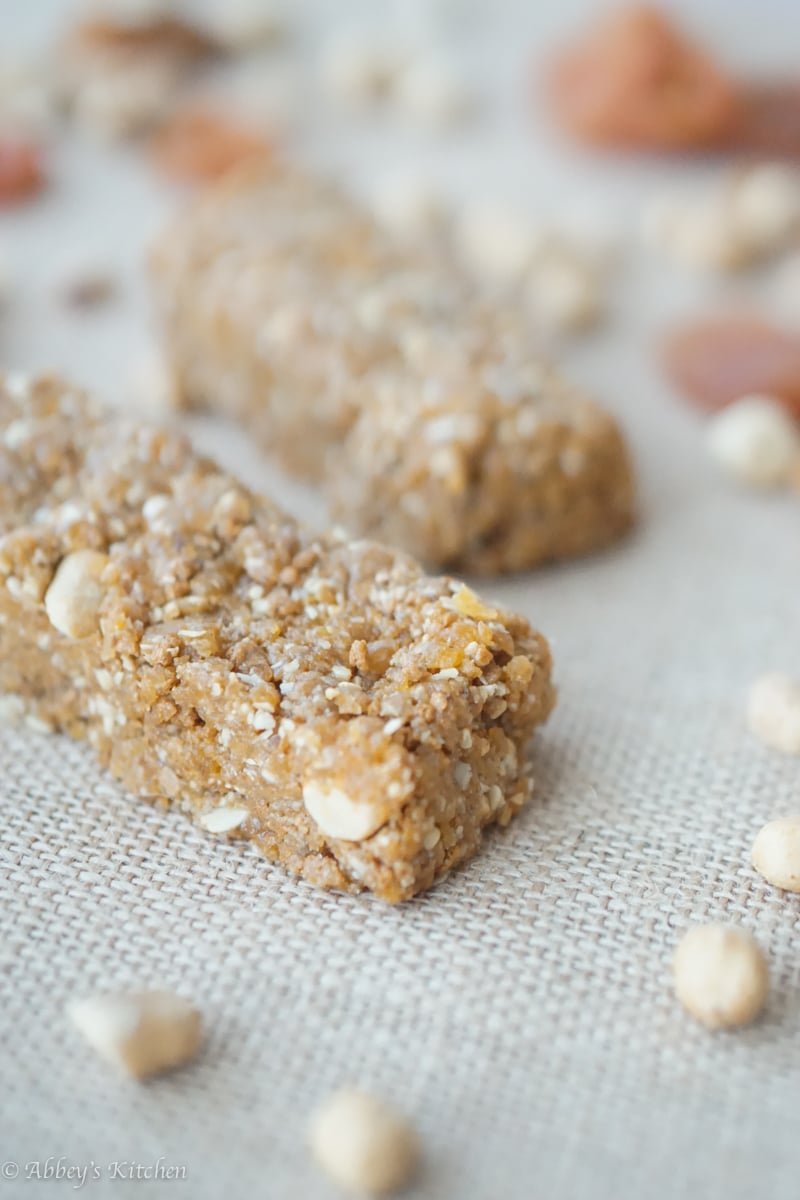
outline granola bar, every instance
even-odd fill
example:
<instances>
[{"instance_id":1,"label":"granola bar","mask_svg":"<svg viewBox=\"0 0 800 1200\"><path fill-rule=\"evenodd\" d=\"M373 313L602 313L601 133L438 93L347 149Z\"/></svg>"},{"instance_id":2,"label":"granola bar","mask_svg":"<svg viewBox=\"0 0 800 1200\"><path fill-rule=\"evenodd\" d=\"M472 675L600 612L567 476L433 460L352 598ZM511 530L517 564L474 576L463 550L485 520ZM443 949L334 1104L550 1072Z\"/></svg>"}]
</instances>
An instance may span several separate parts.
<instances>
[{"instance_id":1,"label":"granola bar","mask_svg":"<svg viewBox=\"0 0 800 1200\"><path fill-rule=\"evenodd\" d=\"M405 554L334 534L316 536L194 451L181 434L108 417L85 397L54 378L28 383L10 378L0 388L0 690L13 695L33 720L89 740L101 762L137 796L178 806L209 831L250 841L260 852L321 887L373 892L391 902L412 896L475 852L487 824L506 824L530 794L526 742L554 704L548 646L523 618L497 611L456 580L429 577Z\"/></svg>"},{"instance_id":2,"label":"granola bar","mask_svg":"<svg viewBox=\"0 0 800 1200\"><path fill-rule=\"evenodd\" d=\"M181 402L220 410L244 421L289 470L321 482L334 516L353 531L405 548L430 564L482 573L511 571L596 549L623 534L633 520L632 478L625 442L614 420L531 354L529 326L513 303L488 306L476 297L473 283L434 245L411 248L384 233L337 189L284 167L248 164L212 189L165 235L153 254L153 270Z\"/></svg>"}]
</instances>

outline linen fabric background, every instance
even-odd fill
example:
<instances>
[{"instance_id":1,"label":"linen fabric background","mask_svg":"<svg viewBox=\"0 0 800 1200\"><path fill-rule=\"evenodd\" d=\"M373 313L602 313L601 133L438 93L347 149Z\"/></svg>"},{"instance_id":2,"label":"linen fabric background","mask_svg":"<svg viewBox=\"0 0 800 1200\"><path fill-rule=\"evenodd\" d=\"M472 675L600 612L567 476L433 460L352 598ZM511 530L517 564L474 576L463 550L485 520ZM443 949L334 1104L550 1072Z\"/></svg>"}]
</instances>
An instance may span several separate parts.
<instances>
[{"instance_id":1,"label":"linen fabric background","mask_svg":"<svg viewBox=\"0 0 800 1200\"><path fill-rule=\"evenodd\" d=\"M4 724L0 732L2 828L0 890L0 1160L21 1165L18 1178L0 1178L0 1197L53 1196L76 1182L25 1180L26 1164L63 1157L64 1166L98 1165L82 1190L89 1196L232 1196L317 1200L337 1194L311 1163L304 1142L308 1115L334 1086L357 1081L410 1114L422 1135L426 1158L414 1196L458 1200L663 1200L697 1194L707 1200L795 1200L798 1190L797 1102L800 1095L800 899L771 890L748 865L751 841L764 821L799 808L800 767L751 740L742 717L748 686L765 669L800 671L800 499L737 492L706 460L701 421L674 398L657 374L653 339L669 320L715 303L720 289L688 280L653 257L630 254L615 283L608 334L558 351L571 373L620 414L631 436L640 479L641 521L633 537L604 556L481 587L491 597L522 610L551 638L560 692L558 711L533 744L538 794L518 820L488 837L482 856L427 895L401 907L314 891L241 848L195 831L183 818L138 803L98 771L84 746ZM643 198L668 182L691 182L705 168L603 161L563 147L524 102L526 65L597 5L526 5L509 1L471 12L448 36L485 96L482 117L450 143L347 118L325 107L296 133L297 151L364 185L376 171L412 154L456 197L490 192L551 211L579 201L631 228ZM139 270L144 245L171 205L131 154L114 158L77 138L60 149L57 188L35 209L2 219L1 233L23 287L2 325L2 360L15 368L59 366L113 400L126 401L126 367L145 340L147 304ZM188 1070L142 1086L120 1079L83 1044L62 1015L69 997L128 984L176 988L201 1006L208 1031L204 1052ZM670 992L670 956L683 928L706 919L740 924L755 933L770 958L773 988L766 1016L750 1030L712 1036L685 1017ZM684 5L686 18L734 62L785 65L793 6ZM128 289L117 308L77 323L48 300L53 263L75 241L124 271ZM287 482L234 429L195 419L198 441L311 520L325 519L313 494ZM10 9L11 32L32 41L64 15L65 5L41 2L33 15ZM144 1182L110 1177L114 1161L152 1169L160 1155L187 1178ZM307 5L312 25L371 13L371 5ZM772 297L768 276L746 285L748 297Z\"/></svg>"}]
</instances>

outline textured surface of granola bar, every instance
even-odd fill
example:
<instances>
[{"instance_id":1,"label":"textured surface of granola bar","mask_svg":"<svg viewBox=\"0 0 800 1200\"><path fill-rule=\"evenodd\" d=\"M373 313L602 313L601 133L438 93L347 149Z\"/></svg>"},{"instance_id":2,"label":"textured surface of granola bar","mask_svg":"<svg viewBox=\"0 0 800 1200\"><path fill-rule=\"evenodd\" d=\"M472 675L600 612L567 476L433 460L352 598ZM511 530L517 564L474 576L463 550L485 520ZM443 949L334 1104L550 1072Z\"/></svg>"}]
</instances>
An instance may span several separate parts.
<instances>
[{"instance_id":1,"label":"textured surface of granola bar","mask_svg":"<svg viewBox=\"0 0 800 1200\"><path fill-rule=\"evenodd\" d=\"M530 794L526 742L553 705L548 646L523 618L496 611L456 580L428 578L405 554L335 536L316 536L195 452L180 434L110 418L79 393L55 379L13 380L0 387L0 690L22 697L28 712L50 726L89 740L103 763L137 796L178 805L211 832L250 840L262 853L319 886L373 892L392 902L414 895L476 851L485 825L507 822Z\"/></svg>"},{"instance_id":2,"label":"textured surface of granola bar","mask_svg":"<svg viewBox=\"0 0 800 1200\"><path fill-rule=\"evenodd\" d=\"M283 167L246 166L210 191L166 233L153 254L153 267L169 350L183 403L214 408L243 421L290 470L320 481L335 516L353 531L405 548L430 564L481 573L513 571L602 547L625 532L633 520L633 485L625 441L614 420L532 353L530 324L512 303L488 305L476 298L474 283L438 248L397 243L333 187Z\"/></svg>"}]
</instances>

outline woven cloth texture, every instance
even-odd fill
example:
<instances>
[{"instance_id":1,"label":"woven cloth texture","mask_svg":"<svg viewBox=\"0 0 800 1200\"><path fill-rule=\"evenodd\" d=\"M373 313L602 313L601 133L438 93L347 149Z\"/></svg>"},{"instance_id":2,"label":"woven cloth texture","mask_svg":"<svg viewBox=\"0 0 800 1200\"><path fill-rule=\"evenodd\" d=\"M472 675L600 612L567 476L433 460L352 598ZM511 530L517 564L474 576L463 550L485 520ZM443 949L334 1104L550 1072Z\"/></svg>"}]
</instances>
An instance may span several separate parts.
<instances>
[{"instance_id":1,"label":"woven cloth texture","mask_svg":"<svg viewBox=\"0 0 800 1200\"><path fill-rule=\"evenodd\" d=\"M750 844L763 822L800 807L800 764L761 747L746 732L743 711L750 682L767 669L800 673L800 500L736 492L706 460L701 423L659 384L651 349L656 330L697 301L653 264L626 280L608 337L569 350L569 372L612 405L630 431L641 484L641 522L633 537L607 554L510 581L476 584L491 597L525 612L552 641L561 701L534 743L537 797L509 829L491 834L480 857L427 895L394 910L376 901L318 893L255 856L125 794L96 768L87 749L56 737L0 725L0 1200L74 1194L75 1180L25 1179L28 1171L87 1166L86 1196L325 1200L339 1194L315 1168L304 1145L309 1112L335 1086L354 1081L388 1098L414 1118L426 1152L415 1196L429 1200L796 1200L800 1190L800 899L771 890L749 866ZM190 1068L144 1086L121 1079L86 1047L64 1017L65 1001L97 989L130 986L174 987L201 1006L208 1033L202 1054ZM754 932L769 956L773 988L765 1017L748 1030L712 1035L691 1022L671 996L670 957L682 929L706 919L738 923ZM104 229L134 261L163 216L131 167L113 180L104 163L69 151L91 185L62 228L56 198L13 228L29 286L47 297L47 265L66 237ZM67 365L113 399L135 321L107 322L102 337L23 306L3 330L16 367ZM553 199L557 171L546 154L535 160L528 116L515 92L516 138L493 137L491 120L442 159L445 168L477 191L491 172L496 194L531 175ZM505 2L474 28L472 61L501 80L522 78L524 51L553 34L561 8L578 15L589 4L535 5ZM768 21L759 6L682 3L687 17L702 8L741 61L765 60L785 43L791 5L774 0ZM199 442L303 515L323 520L319 505L261 461L243 433L196 422ZM326 109L306 152L366 178L378 159L391 167L396 145L382 130L351 140ZM632 169L567 155L558 165L578 196L671 180L676 167ZM120 1173L153 1167L161 1155L185 1180L125 1181ZM92 216L102 192L109 223Z\"/></svg>"}]
</instances>

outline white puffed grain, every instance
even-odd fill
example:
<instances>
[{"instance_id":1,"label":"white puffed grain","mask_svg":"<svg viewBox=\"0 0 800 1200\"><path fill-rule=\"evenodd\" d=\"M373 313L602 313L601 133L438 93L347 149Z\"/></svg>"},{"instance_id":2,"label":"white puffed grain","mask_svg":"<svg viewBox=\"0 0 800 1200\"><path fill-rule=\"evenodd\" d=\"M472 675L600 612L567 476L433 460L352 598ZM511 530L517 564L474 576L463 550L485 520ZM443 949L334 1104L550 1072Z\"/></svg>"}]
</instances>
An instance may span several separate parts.
<instances>
[{"instance_id":1,"label":"white puffed grain","mask_svg":"<svg viewBox=\"0 0 800 1200\"><path fill-rule=\"evenodd\" d=\"M317 1162L336 1183L355 1194L377 1196L398 1190L409 1182L418 1164L419 1148L417 1137L408 1122L380 1099L356 1088L347 1087L337 1091L326 1100L313 1117L310 1129L310 1147Z\"/></svg>"},{"instance_id":2,"label":"white puffed grain","mask_svg":"<svg viewBox=\"0 0 800 1200\"><path fill-rule=\"evenodd\" d=\"M766 881L774 886L790 892L800 893L800 815L773 820L761 828L753 844L751 859L753 866Z\"/></svg>"},{"instance_id":3,"label":"white puffed grain","mask_svg":"<svg viewBox=\"0 0 800 1200\"><path fill-rule=\"evenodd\" d=\"M800 683L783 673L773 671L758 678L751 687L747 707L747 722L752 733L765 745L788 755L800 755Z\"/></svg>"},{"instance_id":4,"label":"white puffed grain","mask_svg":"<svg viewBox=\"0 0 800 1200\"><path fill-rule=\"evenodd\" d=\"M787 483L800 453L800 433L796 424L778 401L768 396L753 395L740 398L709 421L707 443L711 456L719 465L740 482L756 487L777 487Z\"/></svg>"},{"instance_id":5,"label":"white puffed grain","mask_svg":"<svg viewBox=\"0 0 800 1200\"><path fill-rule=\"evenodd\" d=\"M752 936L743 930L719 925L703 925L691 929L683 935L673 957L673 978L676 995L688 1012L707 1027L713 1029L727 1029L749 1024L760 1014L766 1004L769 988L769 975L765 957Z\"/></svg>"}]
</instances>

